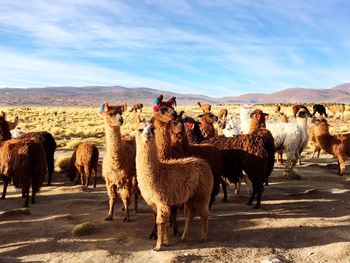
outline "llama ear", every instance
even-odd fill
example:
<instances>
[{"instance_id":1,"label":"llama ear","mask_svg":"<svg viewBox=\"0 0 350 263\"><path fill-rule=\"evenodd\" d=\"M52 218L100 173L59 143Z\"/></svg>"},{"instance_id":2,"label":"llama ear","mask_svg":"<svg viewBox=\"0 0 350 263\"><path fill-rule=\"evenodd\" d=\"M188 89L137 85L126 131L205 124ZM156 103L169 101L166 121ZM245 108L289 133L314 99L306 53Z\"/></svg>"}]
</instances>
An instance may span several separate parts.
<instances>
[{"instance_id":1,"label":"llama ear","mask_svg":"<svg viewBox=\"0 0 350 263\"><path fill-rule=\"evenodd\" d=\"M127 102L124 102L123 106L122 109L123 107L123 112L127 110Z\"/></svg>"},{"instance_id":2,"label":"llama ear","mask_svg":"<svg viewBox=\"0 0 350 263\"><path fill-rule=\"evenodd\" d=\"M178 115L179 118L183 118L182 117L185 111L183 110L182 109Z\"/></svg>"},{"instance_id":3,"label":"llama ear","mask_svg":"<svg viewBox=\"0 0 350 263\"><path fill-rule=\"evenodd\" d=\"M163 100L163 96L161 93L154 101L155 106L156 105L159 105Z\"/></svg>"}]
</instances>

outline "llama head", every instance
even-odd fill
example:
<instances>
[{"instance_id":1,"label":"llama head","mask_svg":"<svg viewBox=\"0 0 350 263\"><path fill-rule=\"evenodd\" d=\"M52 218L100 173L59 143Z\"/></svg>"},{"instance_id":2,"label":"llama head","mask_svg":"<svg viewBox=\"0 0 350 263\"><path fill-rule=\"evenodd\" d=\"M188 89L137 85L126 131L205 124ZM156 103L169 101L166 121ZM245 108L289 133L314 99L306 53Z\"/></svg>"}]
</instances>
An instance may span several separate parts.
<instances>
[{"instance_id":1,"label":"llama head","mask_svg":"<svg viewBox=\"0 0 350 263\"><path fill-rule=\"evenodd\" d=\"M137 123L136 136L136 140L138 141L142 140L141 141L146 143L150 142L154 140L154 126L152 122L143 120L142 121L138 120Z\"/></svg>"},{"instance_id":2,"label":"llama head","mask_svg":"<svg viewBox=\"0 0 350 263\"><path fill-rule=\"evenodd\" d=\"M127 110L127 106L125 102L123 105L113 105L111 106L107 104L109 103L106 103L101 106L101 114L103 114L106 120L108 125L112 127L118 127L122 125L123 123L122 113Z\"/></svg>"},{"instance_id":3,"label":"llama head","mask_svg":"<svg viewBox=\"0 0 350 263\"><path fill-rule=\"evenodd\" d=\"M251 112L253 111L253 106L255 105L251 104L243 104L245 105L240 105L240 118L243 119L241 118L245 119L249 119L250 117Z\"/></svg>"},{"instance_id":4,"label":"llama head","mask_svg":"<svg viewBox=\"0 0 350 263\"><path fill-rule=\"evenodd\" d=\"M210 112L206 112L206 113L198 115L197 117L199 122L202 124L206 123L207 124L212 124L217 121L218 121L218 117Z\"/></svg>"},{"instance_id":5,"label":"llama head","mask_svg":"<svg viewBox=\"0 0 350 263\"><path fill-rule=\"evenodd\" d=\"M308 116L308 115L307 111L303 108L301 108L297 113L296 117L299 118L307 118Z\"/></svg>"},{"instance_id":6,"label":"llama head","mask_svg":"<svg viewBox=\"0 0 350 263\"><path fill-rule=\"evenodd\" d=\"M5 116L0 116L0 141L5 141L11 139L11 135L10 131L9 126L5 118Z\"/></svg>"},{"instance_id":7,"label":"llama head","mask_svg":"<svg viewBox=\"0 0 350 263\"><path fill-rule=\"evenodd\" d=\"M165 123L176 120L177 116L177 114L173 107L169 107L168 105L160 105L160 107L159 105L154 113L153 111L153 118Z\"/></svg>"},{"instance_id":8,"label":"llama head","mask_svg":"<svg viewBox=\"0 0 350 263\"><path fill-rule=\"evenodd\" d=\"M319 118L314 121L314 124L316 128L316 132L319 133L325 134L329 134L329 126L330 126L325 118Z\"/></svg>"},{"instance_id":9,"label":"llama head","mask_svg":"<svg viewBox=\"0 0 350 263\"><path fill-rule=\"evenodd\" d=\"M277 113L281 111L281 106L280 105L276 105L275 110L274 112Z\"/></svg>"},{"instance_id":10,"label":"llama head","mask_svg":"<svg viewBox=\"0 0 350 263\"><path fill-rule=\"evenodd\" d=\"M261 110L259 109L254 110L250 115L250 118L257 121L258 124L259 122L259 124L264 126L265 128L266 126L266 121L265 123L266 118L270 115L266 113L265 113Z\"/></svg>"},{"instance_id":11,"label":"llama head","mask_svg":"<svg viewBox=\"0 0 350 263\"><path fill-rule=\"evenodd\" d=\"M177 141L181 140L183 135L185 131L184 125L183 118L184 111L180 111L180 113L178 114L176 119L171 122L171 135L176 138Z\"/></svg>"}]
</instances>

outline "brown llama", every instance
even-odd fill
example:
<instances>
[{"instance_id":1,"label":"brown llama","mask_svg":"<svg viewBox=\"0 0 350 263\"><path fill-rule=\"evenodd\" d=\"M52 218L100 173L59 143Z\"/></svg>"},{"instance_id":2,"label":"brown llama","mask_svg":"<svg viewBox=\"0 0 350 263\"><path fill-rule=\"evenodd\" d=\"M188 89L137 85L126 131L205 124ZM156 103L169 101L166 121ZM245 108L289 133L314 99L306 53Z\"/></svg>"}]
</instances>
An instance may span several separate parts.
<instances>
[{"instance_id":1,"label":"brown llama","mask_svg":"<svg viewBox=\"0 0 350 263\"><path fill-rule=\"evenodd\" d=\"M30 140L24 140L13 139L3 142L0 148L0 175L3 180L3 191L1 199L5 199L7 190L8 182L9 184L12 180L15 187L22 189L22 195L25 199L24 205L26 208L29 204L29 195L30 187L32 187L32 198L31 200L34 205L35 201L35 196L41 187L47 172L47 166L46 162L45 151L41 143Z\"/></svg>"},{"instance_id":2,"label":"brown llama","mask_svg":"<svg viewBox=\"0 0 350 263\"><path fill-rule=\"evenodd\" d=\"M209 166L204 160L197 158L186 158L174 160L164 161L159 160L155 139L154 128L151 123L140 123L136 135L136 168L138 181L142 196L146 202L153 210L157 214L156 219L158 234L156 245L154 250L159 251L163 245L169 245L169 238L168 223L170 215L171 206L184 204L185 224L185 228L181 240L187 240L190 226L192 220L197 213L201 216L201 241L205 240L207 237L210 194L213 186L213 181L211 171Z\"/></svg>"},{"instance_id":3,"label":"brown llama","mask_svg":"<svg viewBox=\"0 0 350 263\"><path fill-rule=\"evenodd\" d=\"M216 134L214 126L214 122L218 121L218 117L211 113L212 112L207 112L197 116L198 120L200 123L200 129L202 133L205 138L211 138L216 136Z\"/></svg>"},{"instance_id":4,"label":"brown llama","mask_svg":"<svg viewBox=\"0 0 350 263\"><path fill-rule=\"evenodd\" d=\"M124 215L123 222L129 222L129 208L131 196L136 186L132 184L136 182L135 178L136 174L135 159L136 154L135 141L134 139L128 138L122 139L120 129L123 122L122 113L127 110L127 105L110 106L106 103L101 106L101 113L103 114L104 120L106 144L106 148L103 160L102 170L102 174L106 182L106 186L109 198L109 212L106 221L112 221L113 219L114 207L118 193L123 203L124 209ZM137 196L135 193L135 212L137 212Z\"/></svg>"},{"instance_id":5,"label":"brown llama","mask_svg":"<svg viewBox=\"0 0 350 263\"><path fill-rule=\"evenodd\" d=\"M90 180L90 176L94 176L94 188L96 188L97 172L99 153L98 149L95 145L91 143L84 142L79 144L73 153L71 158L71 162L70 167L68 171L67 176L73 181L78 171L79 175L78 180L80 179L81 184L88 187Z\"/></svg>"},{"instance_id":6,"label":"brown llama","mask_svg":"<svg viewBox=\"0 0 350 263\"><path fill-rule=\"evenodd\" d=\"M141 103L137 103L139 104L134 104L129 111L129 112L133 112L133 110L136 114L138 110L141 112L142 112L143 104Z\"/></svg>"},{"instance_id":7,"label":"brown llama","mask_svg":"<svg viewBox=\"0 0 350 263\"><path fill-rule=\"evenodd\" d=\"M219 113L218 114L218 118L219 120L224 119L222 120L226 121L228 113L228 110L226 109L220 109Z\"/></svg>"},{"instance_id":8,"label":"brown llama","mask_svg":"<svg viewBox=\"0 0 350 263\"><path fill-rule=\"evenodd\" d=\"M202 104L199 102L197 102L198 106L202 109L203 113L206 113L211 111L211 105L209 104Z\"/></svg>"},{"instance_id":9,"label":"brown llama","mask_svg":"<svg viewBox=\"0 0 350 263\"><path fill-rule=\"evenodd\" d=\"M316 127L315 128L315 134L317 143L321 149L325 151L326 153L331 154L337 159L338 165L338 175L342 176L345 170L345 163L346 159L350 158L350 133L342 134L337 134L331 135L329 132L329 125L326 119L322 119L315 123Z\"/></svg>"}]
</instances>

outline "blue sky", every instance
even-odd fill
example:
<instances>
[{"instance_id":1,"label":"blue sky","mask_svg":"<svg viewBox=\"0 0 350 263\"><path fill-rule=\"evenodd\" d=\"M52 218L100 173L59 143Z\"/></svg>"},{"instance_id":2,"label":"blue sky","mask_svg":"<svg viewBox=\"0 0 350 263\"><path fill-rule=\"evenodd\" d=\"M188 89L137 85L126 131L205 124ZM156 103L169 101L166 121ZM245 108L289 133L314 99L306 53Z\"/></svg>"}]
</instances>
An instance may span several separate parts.
<instances>
[{"instance_id":1,"label":"blue sky","mask_svg":"<svg viewBox=\"0 0 350 263\"><path fill-rule=\"evenodd\" d=\"M119 85L127 87L146 87L186 93L199 93L217 97L253 92L271 92L290 87L327 88L349 81L350 69L350 0L297 0L291 1L259 0L215 0L211 1L181 0L172 1L158 0L133 1L99 0L51 0L0 0L0 87L35 87L56 86Z\"/></svg>"}]
</instances>

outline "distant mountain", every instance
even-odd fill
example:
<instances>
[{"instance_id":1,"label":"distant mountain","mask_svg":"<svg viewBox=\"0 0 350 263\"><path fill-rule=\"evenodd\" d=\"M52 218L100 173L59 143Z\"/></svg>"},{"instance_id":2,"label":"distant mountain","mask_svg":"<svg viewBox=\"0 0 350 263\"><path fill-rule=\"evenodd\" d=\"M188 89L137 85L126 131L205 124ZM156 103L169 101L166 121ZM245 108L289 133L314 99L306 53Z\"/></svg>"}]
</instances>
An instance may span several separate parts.
<instances>
[{"instance_id":1,"label":"distant mountain","mask_svg":"<svg viewBox=\"0 0 350 263\"><path fill-rule=\"evenodd\" d=\"M233 97L213 98L207 96L196 94L181 94L173 92L167 92L159 90L147 88L127 88L119 86L66 87L58 87L36 88L21 89L17 88L4 88L0 89L0 105L5 106L91 106L95 107L106 101L113 103L118 103L126 101L130 104L142 102L145 105L151 105L153 101L159 94L163 94L166 99L175 96L180 105L196 104L198 100L206 103L217 104L256 103L300 103L333 102L350 103L350 83L345 83L329 89L288 88L280 91L268 94L262 93L251 93Z\"/></svg>"}]
</instances>

